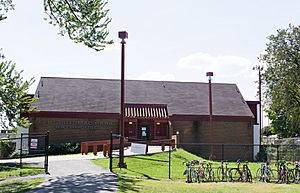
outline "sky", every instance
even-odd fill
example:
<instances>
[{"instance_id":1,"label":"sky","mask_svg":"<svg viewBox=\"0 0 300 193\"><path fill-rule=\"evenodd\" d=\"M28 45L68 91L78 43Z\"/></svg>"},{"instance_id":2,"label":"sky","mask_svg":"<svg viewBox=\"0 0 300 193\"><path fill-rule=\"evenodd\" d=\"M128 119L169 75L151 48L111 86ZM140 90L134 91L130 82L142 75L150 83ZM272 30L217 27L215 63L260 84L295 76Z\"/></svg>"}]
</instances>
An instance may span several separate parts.
<instances>
[{"instance_id":1,"label":"sky","mask_svg":"<svg viewBox=\"0 0 300 193\"><path fill-rule=\"evenodd\" d=\"M125 79L207 82L206 71L214 71L212 82L227 83L233 83L237 85L246 100L257 100L257 72L251 69L259 63L257 59L266 49L267 37L276 33L277 29L287 28L289 24L299 25L300 19L300 1L296 0L212 0L208 1L200 0L154 0L150 1L142 0L110 0L108 6L110 10L109 15L112 19L109 28L110 34L108 38L114 40L114 44L107 47L104 51L98 52L81 44L77 44L65 37L58 35L58 29L47 23L44 19L46 15L43 8L43 0L14 0L15 10L9 12L8 18L0 23L0 47L7 58L17 64L17 70L24 70L23 75L26 80L34 76L36 81L31 87L29 92L34 93L39 80L41 76L99 78L120 79L120 57L121 49L118 31L127 31L129 36L126 44Z\"/></svg>"}]
</instances>

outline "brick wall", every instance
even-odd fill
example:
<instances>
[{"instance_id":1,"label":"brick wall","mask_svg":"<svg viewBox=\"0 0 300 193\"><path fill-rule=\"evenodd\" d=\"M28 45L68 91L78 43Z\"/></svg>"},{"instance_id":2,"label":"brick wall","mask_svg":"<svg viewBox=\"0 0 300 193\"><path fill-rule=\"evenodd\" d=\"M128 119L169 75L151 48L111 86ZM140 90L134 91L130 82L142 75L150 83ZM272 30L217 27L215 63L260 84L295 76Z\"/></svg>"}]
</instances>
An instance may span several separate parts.
<instances>
[{"instance_id":1,"label":"brick wall","mask_svg":"<svg viewBox=\"0 0 300 193\"><path fill-rule=\"evenodd\" d=\"M242 146L237 144L253 144L253 133L252 124L248 122L213 122L214 134L214 143L217 143L219 145L214 145L213 149L216 159L233 160L241 159L244 160L253 160L252 151L252 145L250 148L248 145ZM181 144L180 146L188 150L198 154L207 158L210 156L212 150L211 146L206 143L211 143L210 138L209 121L173 121L173 131L174 135L179 130L179 140ZM191 143L189 144L184 144L185 143Z\"/></svg>"},{"instance_id":2,"label":"brick wall","mask_svg":"<svg viewBox=\"0 0 300 193\"><path fill-rule=\"evenodd\" d=\"M30 128L29 133L44 133L48 131L50 132L50 144L55 144L69 142L78 142L87 141L104 140L109 139L110 132L117 133L119 132L119 121L112 119L89 119L67 118L56 118L36 117L32 119L33 123ZM247 146L227 145L226 144L252 144L253 140L253 134L252 123L246 122L213 122L214 134L214 142L220 144L214 147L214 151L216 159L235 160L239 159L248 160L252 160L252 147ZM209 121L173 121L172 123L171 132L175 135L178 130L179 132L179 142L182 143L179 147L183 147L187 150L205 157L209 156L211 152L211 145L205 145L202 143L210 143ZM195 143L193 144L188 144L182 145L185 143ZM203 145L199 145L200 142ZM152 137L153 133L150 134ZM220 145L225 144L225 146Z\"/></svg>"},{"instance_id":3,"label":"brick wall","mask_svg":"<svg viewBox=\"0 0 300 193\"><path fill-rule=\"evenodd\" d=\"M110 132L117 133L119 132L119 120L103 119L83 119L61 118L43 118L37 117L32 119L33 124L31 126L29 130L30 133L44 133L49 131L50 135L50 144L55 144L69 142L78 142L87 141L104 140L109 139Z\"/></svg>"}]
</instances>

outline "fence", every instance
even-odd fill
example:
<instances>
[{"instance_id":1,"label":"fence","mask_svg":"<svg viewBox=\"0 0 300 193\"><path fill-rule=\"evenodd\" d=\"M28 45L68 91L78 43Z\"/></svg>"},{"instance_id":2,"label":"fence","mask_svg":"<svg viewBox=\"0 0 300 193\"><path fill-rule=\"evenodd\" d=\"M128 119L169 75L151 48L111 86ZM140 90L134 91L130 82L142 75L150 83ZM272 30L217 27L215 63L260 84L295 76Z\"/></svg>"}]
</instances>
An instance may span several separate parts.
<instances>
[{"instance_id":1,"label":"fence","mask_svg":"<svg viewBox=\"0 0 300 193\"><path fill-rule=\"evenodd\" d=\"M300 145L285 145L281 144L275 145L269 145L247 144L218 144L196 143L181 143L176 145L190 152L206 159L219 160L226 160L233 161L237 160L246 161L254 161L258 160L267 161L277 161L282 159L293 162L300 161Z\"/></svg>"},{"instance_id":2,"label":"fence","mask_svg":"<svg viewBox=\"0 0 300 193\"><path fill-rule=\"evenodd\" d=\"M150 178L170 178L175 179L180 178L184 178L183 173L185 166L183 163L194 159L199 159L203 158L208 160L215 161L225 160L232 162L231 166L235 165L234 163L238 160L242 162L246 161L249 162L255 162L254 164L256 168L251 168L252 172L256 173L256 169L261 165L258 162L270 161L275 162L282 159L290 162L300 161L300 146L294 145L262 145L240 144L216 144L194 143L183 143L177 144L148 141L148 142L136 140L134 141L128 140L132 142L130 147L125 144L125 151L124 161L127 165L127 170L122 171L123 169L118 167L120 159L119 150L120 146L119 143L114 143L110 149L110 171L118 173L129 172L139 176ZM120 135L112 135L112 140L120 139ZM220 166L220 162L213 162L215 167ZM259 153L254 154L255 150L260 150ZM213 149L214 156L210 155ZM154 170L160 170L155 173ZM182 149L184 150L178 150L178 148ZM202 157L198 158L196 156Z\"/></svg>"},{"instance_id":3,"label":"fence","mask_svg":"<svg viewBox=\"0 0 300 193\"><path fill-rule=\"evenodd\" d=\"M49 138L49 134L48 132L44 134L33 134L21 133L21 136L17 138L10 138L0 139L0 160L19 159L20 168L22 168L24 158L45 156L44 157L44 161L43 168L44 168L46 173L48 173L48 156Z\"/></svg>"}]
</instances>

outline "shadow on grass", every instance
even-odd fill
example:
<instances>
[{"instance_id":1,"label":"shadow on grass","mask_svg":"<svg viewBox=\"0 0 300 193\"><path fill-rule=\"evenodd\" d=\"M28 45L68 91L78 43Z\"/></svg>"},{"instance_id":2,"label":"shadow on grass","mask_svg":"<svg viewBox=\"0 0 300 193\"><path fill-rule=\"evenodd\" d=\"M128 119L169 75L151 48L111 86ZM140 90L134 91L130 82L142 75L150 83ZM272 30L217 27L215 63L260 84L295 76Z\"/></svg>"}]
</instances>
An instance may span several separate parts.
<instances>
[{"instance_id":1,"label":"shadow on grass","mask_svg":"<svg viewBox=\"0 0 300 193\"><path fill-rule=\"evenodd\" d=\"M126 177L122 176L119 176L118 179L118 187L120 192L125 192L130 191L139 192L139 191L142 187L138 185L135 184L141 181L141 180L133 178Z\"/></svg>"},{"instance_id":2,"label":"shadow on grass","mask_svg":"<svg viewBox=\"0 0 300 193\"><path fill-rule=\"evenodd\" d=\"M23 180L17 180L9 182L0 183L0 193L8 192L19 193L23 192L27 190L29 190L36 186L44 180L43 178L37 178L39 179Z\"/></svg>"},{"instance_id":3,"label":"shadow on grass","mask_svg":"<svg viewBox=\"0 0 300 193\"><path fill-rule=\"evenodd\" d=\"M134 172L139 174L148 179L155 180L159 180L148 175L137 171L131 170L127 168L128 171Z\"/></svg>"},{"instance_id":4,"label":"shadow on grass","mask_svg":"<svg viewBox=\"0 0 300 193\"><path fill-rule=\"evenodd\" d=\"M0 172L3 171L10 171L19 169L20 165L19 167L19 164L13 163L1 163L0 166Z\"/></svg>"}]
</instances>

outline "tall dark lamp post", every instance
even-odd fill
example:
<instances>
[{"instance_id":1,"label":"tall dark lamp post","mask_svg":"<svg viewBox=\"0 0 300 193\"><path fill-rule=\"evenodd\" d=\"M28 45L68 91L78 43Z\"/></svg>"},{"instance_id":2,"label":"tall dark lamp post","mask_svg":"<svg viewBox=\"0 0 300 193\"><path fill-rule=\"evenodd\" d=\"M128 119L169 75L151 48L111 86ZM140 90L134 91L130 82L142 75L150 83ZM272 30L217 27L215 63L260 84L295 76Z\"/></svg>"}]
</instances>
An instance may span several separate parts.
<instances>
[{"instance_id":1,"label":"tall dark lamp post","mask_svg":"<svg viewBox=\"0 0 300 193\"><path fill-rule=\"evenodd\" d=\"M263 70L263 66L259 65L255 65L257 66L253 67L253 70L257 70L258 72L259 79L258 82L258 87L259 103L259 110L260 114L259 119L260 126L259 131L259 141L261 146L262 139L262 135L263 121L262 103L261 90L261 73Z\"/></svg>"},{"instance_id":2,"label":"tall dark lamp post","mask_svg":"<svg viewBox=\"0 0 300 193\"><path fill-rule=\"evenodd\" d=\"M120 143L120 148L119 152L120 154L118 166L120 168L126 168L127 166L125 162L124 161L124 109L125 111L124 104L124 97L125 99L124 92L125 94L124 86L125 82L124 81L125 63L125 43L126 45L125 39L129 38L128 37L128 33L126 31L122 31L118 33L120 39L122 39L121 44L121 94L120 109L121 113L120 118L120 136L121 134Z\"/></svg>"},{"instance_id":3,"label":"tall dark lamp post","mask_svg":"<svg viewBox=\"0 0 300 193\"><path fill-rule=\"evenodd\" d=\"M213 72L207 72L206 75L208 78L209 82L208 86L209 84L209 123L210 135L211 151L211 156L213 159L214 155L214 134L213 125L212 120L213 122L212 109L212 94L211 79L212 79L211 77L213 76Z\"/></svg>"}]
</instances>

